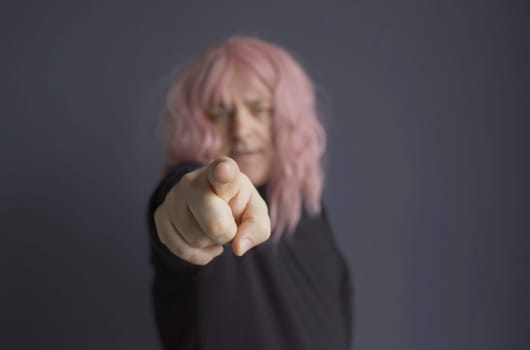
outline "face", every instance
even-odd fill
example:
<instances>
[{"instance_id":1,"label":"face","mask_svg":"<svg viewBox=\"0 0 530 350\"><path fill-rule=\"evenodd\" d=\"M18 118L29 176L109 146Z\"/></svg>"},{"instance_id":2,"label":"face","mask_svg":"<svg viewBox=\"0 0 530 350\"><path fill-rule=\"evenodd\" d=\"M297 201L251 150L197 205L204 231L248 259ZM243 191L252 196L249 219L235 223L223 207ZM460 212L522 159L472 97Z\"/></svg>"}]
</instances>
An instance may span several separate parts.
<instances>
[{"instance_id":1,"label":"face","mask_svg":"<svg viewBox=\"0 0 530 350\"><path fill-rule=\"evenodd\" d=\"M259 186L265 183L269 178L273 155L273 151L271 129L273 110L272 96L270 90L259 80L242 79L235 75L227 82L224 100L228 102L211 106L208 112L208 116L218 129L222 139L221 156L228 156L234 159L243 173L247 175L255 186Z\"/></svg>"}]
</instances>

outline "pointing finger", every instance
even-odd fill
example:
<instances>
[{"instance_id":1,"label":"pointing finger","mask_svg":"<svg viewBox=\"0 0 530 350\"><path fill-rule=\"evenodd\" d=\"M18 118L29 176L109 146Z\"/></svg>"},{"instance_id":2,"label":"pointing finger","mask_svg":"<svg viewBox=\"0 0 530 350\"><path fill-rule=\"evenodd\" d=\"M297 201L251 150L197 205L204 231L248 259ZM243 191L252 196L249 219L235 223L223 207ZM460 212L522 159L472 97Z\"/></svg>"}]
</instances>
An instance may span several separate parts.
<instances>
[{"instance_id":1,"label":"pointing finger","mask_svg":"<svg viewBox=\"0 0 530 350\"><path fill-rule=\"evenodd\" d=\"M232 159L228 157L222 157L212 162L208 168L207 173L208 181L213 191L220 197L227 202L235 196L238 192L240 187L239 180L239 168L236 162Z\"/></svg>"}]
</instances>

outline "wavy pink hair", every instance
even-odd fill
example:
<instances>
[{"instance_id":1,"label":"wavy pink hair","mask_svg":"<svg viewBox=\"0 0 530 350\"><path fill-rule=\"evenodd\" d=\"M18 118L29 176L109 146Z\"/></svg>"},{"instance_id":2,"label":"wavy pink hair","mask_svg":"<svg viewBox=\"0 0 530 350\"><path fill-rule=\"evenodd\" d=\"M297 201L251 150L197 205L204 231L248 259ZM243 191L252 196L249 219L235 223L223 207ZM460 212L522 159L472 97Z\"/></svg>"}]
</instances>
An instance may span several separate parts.
<instances>
[{"instance_id":1,"label":"wavy pink hair","mask_svg":"<svg viewBox=\"0 0 530 350\"><path fill-rule=\"evenodd\" d=\"M323 173L321 161L325 148L325 132L317 117L314 86L308 76L291 55L282 48L255 38L247 37L232 37L222 43L212 47L185 68L167 94L166 103L162 112L162 126L164 133L164 145L166 160L166 171L175 164L186 161L193 161L207 164L217 157L221 144L220 138L215 127L207 118L206 111L212 103L216 103L224 99L223 88L231 71L239 75L253 74L272 91L274 110L272 129L274 148L274 164L266 189L273 231L273 238L277 241L284 232L293 232L300 218L303 205L310 214L319 214L323 182Z\"/></svg>"}]
</instances>

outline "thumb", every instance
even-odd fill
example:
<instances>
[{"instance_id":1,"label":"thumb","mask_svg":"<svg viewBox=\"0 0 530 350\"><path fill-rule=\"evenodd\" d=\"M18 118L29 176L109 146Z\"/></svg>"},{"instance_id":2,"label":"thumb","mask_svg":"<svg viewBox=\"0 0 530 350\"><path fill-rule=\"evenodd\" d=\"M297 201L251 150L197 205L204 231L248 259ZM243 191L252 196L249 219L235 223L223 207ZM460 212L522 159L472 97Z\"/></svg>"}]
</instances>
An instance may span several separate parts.
<instances>
[{"instance_id":1,"label":"thumb","mask_svg":"<svg viewBox=\"0 0 530 350\"><path fill-rule=\"evenodd\" d=\"M207 169L207 176L210 187L217 195L227 202L229 202L239 191L240 186L239 175L240 170L236 162L232 158L226 157L221 157L212 162Z\"/></svg>"},{"instance_id":2,"label":"thumb","mask_svg":"<svg viewBox=\"0 0 530 350\"><path fill-rule=\"evenodd\" d=\"M251 197L243 214L235 237L232 242L232 247L235 254L239 256L244 254L253 247L264 242L270 238L271 232L271 227L270 218L268 214L268 208L265 202L256 191Z\"/></svg>"}]
</instances>

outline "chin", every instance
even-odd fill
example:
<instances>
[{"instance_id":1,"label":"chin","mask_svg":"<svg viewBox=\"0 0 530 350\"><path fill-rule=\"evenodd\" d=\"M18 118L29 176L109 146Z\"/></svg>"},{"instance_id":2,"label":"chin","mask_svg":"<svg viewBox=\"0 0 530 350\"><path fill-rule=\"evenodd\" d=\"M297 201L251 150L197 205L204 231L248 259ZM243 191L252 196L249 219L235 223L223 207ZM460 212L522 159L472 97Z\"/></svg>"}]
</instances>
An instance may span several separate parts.
<instances>
[{"instance_id":1,"label":"chin","mask_svg":"<svg viewBox=\"0 0 530 350\"><path fill-rule=\"evenodd\" d=\"M241 171L250 179L254 186L258 187L266 183L268 179L270 165L269 167L270 162L264 157L251 156L247 157L236 156L232 156L237 163Z\"/></svg>"},{"instance_id":2,"label":"chin","mask_svg":"<svg viewBox=\"0 0 530 350\"><path fill-rule=\"evenodd\" d=\"M266 183L267 177L263 172L257 172L252 170L246 171L246 169L242 168L241 169L241 170L244 174L248 176L248 177L251 181L253 185L257 187L262 185Z\"/></svg>"}]
</instances>

